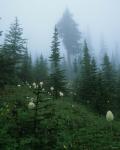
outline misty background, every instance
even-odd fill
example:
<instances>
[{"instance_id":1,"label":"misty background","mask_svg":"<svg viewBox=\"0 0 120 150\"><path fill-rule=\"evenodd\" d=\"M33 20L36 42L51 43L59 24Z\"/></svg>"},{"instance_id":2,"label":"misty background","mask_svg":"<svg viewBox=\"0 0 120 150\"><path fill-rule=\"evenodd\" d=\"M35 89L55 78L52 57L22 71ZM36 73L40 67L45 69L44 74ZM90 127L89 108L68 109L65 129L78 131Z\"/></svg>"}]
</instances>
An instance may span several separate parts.
<instances>
[{"instance_id":1,"label":"misty background","mask_svg":"<svg viewBox=\"0 0 120 150\"><path fill-rule=\"evenodd\" d=\"M62 0L50 0L52 1L44 0L45 1L39 0L5 0L0 2L1 7L0 12L2 20L0 22L0 27L3 32L3 39L4 35L9 28L11 23L13 23L15 17L18 17L20 23L23 28L24 37L28 39L28 49L31 53L34 58L38 54L42 53L46 56L49 56L50 49L51 43L51 39L55 24L59 21L63 14L63 13L67 7L70 11L73 15L73 18L79 26L79 29L82 33L82 37L90 39L90 42L92 46L93 53L99 54L101 49L101 41L105 41L105 46L110 56L113 52L119 54L119 49L120 43L119 45L120 33L120 20L119 16L120 12L119 5L120 7L120 1L118 0ZM64 48L62 47L61 51L64 52Z\"/></svg>"}]
</instances>

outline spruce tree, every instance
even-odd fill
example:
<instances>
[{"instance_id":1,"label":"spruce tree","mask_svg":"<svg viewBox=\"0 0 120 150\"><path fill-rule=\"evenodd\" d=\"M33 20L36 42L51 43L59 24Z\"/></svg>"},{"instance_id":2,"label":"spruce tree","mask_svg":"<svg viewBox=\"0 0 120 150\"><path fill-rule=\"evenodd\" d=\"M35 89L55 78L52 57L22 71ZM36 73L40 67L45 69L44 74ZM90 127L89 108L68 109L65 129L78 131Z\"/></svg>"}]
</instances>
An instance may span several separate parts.
<instances>
[{"instance_id":1,"label":"spruce tree","mask_svg":"<svg viewBox=\"0 0 120 150\"><path fill-rule=\"evenodd\" d=\"M51 67L50 82L51 86L55 87L54 88L54 92L56 100L57 99L59 95L60 90L61 92L65 92L66 90L65 86L66 84L65 79L64 70L61 69L60 62L62 58L61 56L60 58L60 48L59 50L60 43L58 37L58 32L56 27L55 26L55 30L54 32L52 44L51 49L51 57L50 55Z\"/></svg>"},{"instance_id":2,"label":"spruce tree","mask_svg":"<svg viewBox=\"0 0 120 150\"><path fill-rule=\"evenodd\" d=\"M23 30L20 26L18 22L18 20L19 19L15 18L15 22L12 24L11 24L9 32L5 35L5 39L2 51L2 53L6 58L7 59L11 60L13 63L13 72L11 72L12 76L16 77L18 74L20 70L22 59L23 58L26 46L26 41L27 40L23 39L22 34L23 36Z\"/></svg>"}]
</instances>

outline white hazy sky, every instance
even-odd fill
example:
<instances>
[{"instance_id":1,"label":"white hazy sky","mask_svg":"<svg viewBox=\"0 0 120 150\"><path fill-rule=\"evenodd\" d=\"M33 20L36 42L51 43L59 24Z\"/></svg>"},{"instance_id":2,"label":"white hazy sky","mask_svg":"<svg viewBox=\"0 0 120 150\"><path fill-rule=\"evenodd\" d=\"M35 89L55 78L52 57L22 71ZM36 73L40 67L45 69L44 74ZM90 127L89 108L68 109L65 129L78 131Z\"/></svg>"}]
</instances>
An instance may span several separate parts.
<instances>
[{"instance_id":1,"label":"white hazy sky","mask_svg":"<svg viewBox=\"0 0 120 150\"><path fill-rule=\"evenodd\" d=\"M100 43L101 36L104 36L104 38L110 50L114 50L115 44L117 42L119 46L120 34L120 0L0 0L0 16L2 19L0 22L0 30L4 30L4 34L9 28L10 24L14 21L14 17L16 17L17 16L24 30L24 37L28 39L28 43L29 49L32 53L34 55L38 53L44 52L46 54L50 53L47 51L50 49L52 33L53 33L54 26L60 18L62 15L66 7L68 7L73 15L75 20L80 26L79 25L80 30L84 33L89 29L92 38L92 42L97 52L97 49Z\"/></svg>"}]
</instances>

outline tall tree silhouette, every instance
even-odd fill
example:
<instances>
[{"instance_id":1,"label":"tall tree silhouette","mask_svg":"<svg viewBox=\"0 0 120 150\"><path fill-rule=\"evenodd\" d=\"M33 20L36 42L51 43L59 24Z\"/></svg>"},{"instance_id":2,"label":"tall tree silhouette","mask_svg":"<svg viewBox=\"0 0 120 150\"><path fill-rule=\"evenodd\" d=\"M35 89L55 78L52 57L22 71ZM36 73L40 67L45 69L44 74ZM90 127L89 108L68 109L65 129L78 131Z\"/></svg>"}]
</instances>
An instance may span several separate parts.
<instances>
[{"instance_id":1,"label":"tall tree silhouette","mask_svg":"<svg viewBox=\"0 0 120 150\"><path fill-rule=\"evenodd\" d=\"M62 58L61 59L60 54L59 50L60 51L59 47L60 43L58 37L58 32L56 27L55 26L55 31L53 37L53 39L51 49L51 54L50 58L51 64L51 72L50 76L51 86L55 87L54 88L54 93L56 98L58 98L59 94L60 91L65 92L65 84L66 86L64 71L61 69L60 62Z\"/></svg>"},{"instance_id":2,"label":"tall tree silhouette","mask_svg":"<svg viewBox=\"0 0 120 150\"><path fill-rule=\"evenodd\" d=\"M65 46L67 52L67 56L69 67L70 69L72 66L72 58L70 58L76 54L80 53L80 47L81 33L79 31L78 26L73 19L73 17L69 10L67 9L66 9L60 21L58 22L57 27L61 38L62 38L64 46Z\"/></svg>"}]
</instances>

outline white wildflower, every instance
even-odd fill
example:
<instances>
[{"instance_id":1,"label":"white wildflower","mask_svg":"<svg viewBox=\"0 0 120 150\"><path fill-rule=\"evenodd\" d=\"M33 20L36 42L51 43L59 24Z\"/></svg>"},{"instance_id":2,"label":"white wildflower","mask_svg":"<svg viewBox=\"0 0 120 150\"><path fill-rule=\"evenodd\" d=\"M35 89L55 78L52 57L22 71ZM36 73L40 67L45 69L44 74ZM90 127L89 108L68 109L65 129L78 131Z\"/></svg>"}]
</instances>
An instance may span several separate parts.
<instances>
[{"instance_id":1,"label":"white wildflower","mask_svg":"<svg viewBox=\"0 0 120 150\"><path fill-rule=\"evenodd\" d=\"M53 91L54 89L54 87L50 87L50 90Z\"/></svg>"},{"instance_id":2,"label":"white wildflower","mask_svg":"<svg viewBox=\"0 0 120 150\"><path fill-rule=\"evenodd\" d=\"M31 85L28 87L31 88Z\"/></svg>"},{"instance_id":3,"label":"white wildflower","mask_svg":"<svg viewBox=\"0 0 120 150\"><path fill-rule=\"evenodd\" d=\"M18 83L17 87L21 87L20 83L19 85Z\"/></svg>"},{"instance_id":4,"label":"white wildflower","mask_svg":"<svg viewBox=\"0 0 120 150\"><path fill-rule=\"evenodd\" d=\"M35 104L31 101L30 103L29 101L28 108L30 109L34 109L35 108Z\"/></svg>"},{"instance_id":5,"label":"white wildflower","mask_svg":"<svg viewBox=\"0 0 120 150\"><path fill-rule=\"evenodd\" d=\"M106 119L108 121L113 121L114 117L113 113L109 110L108 112L107 110Z\"/></svg>"},{"instance_id":6,"label":"white wildflower","mask_svg":"<svg viewBox=\"0 0 120 150\"><path fill-rule=\"evenodd\" d=\"M60 90L59 94L62 98L64 95Z\"/></svg>"},{"instance_id":7,"label":"white wildflower","mask_svg":"<svg viewBox=\"0 0 120 150\"><path fill-rule=\"evenodd\" d=\"M32 84L34 88L37 88L37 86L35 82Z\"/></svg>"},{"instance_id":8,"label":"white wildflower","mask_svg":"<svg viewBox=\"0 0 120 150\"><path fill-rule=\"evenodd\" d=\"M44 92L45 90L43 87L42 91Z\"/></svg>"},{"instance_id":9,"label":"white wildflower","mask_svg":"<svg viewBox=\"0 0 120 150\"><path fill-rule=\"evenodd\" d=\"M42 89L43 83L44 82L40 82L40 85Z\"/></svg>"}]
</instances>

